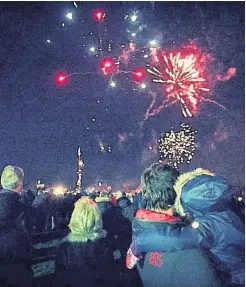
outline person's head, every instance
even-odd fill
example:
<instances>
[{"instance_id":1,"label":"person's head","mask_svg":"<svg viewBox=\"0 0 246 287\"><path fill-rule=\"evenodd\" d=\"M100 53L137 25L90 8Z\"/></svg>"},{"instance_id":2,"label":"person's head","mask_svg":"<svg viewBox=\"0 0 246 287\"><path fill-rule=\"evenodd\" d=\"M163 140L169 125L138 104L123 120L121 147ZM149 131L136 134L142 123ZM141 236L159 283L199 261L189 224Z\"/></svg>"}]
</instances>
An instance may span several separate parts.
<instances>
[{"instance_id":1,"label":"person's head","mask_svg":"<svg viewBox=\"0 0 246 287\"><path fill-rule=\"evenodd\" d=\"M24 172L20 167L8 165L3 170L1 177L1 185L3 189L6 189L18 192L22 191L23 186Z\"/></svg>"},{"instance_id":2,"label":"person's head","mask_svg":"<svg viewBox=\"0 0 246 287\"><path fill-rule=\"evenodd\" d=\"M176 196L176 193L173 187L178 176L179 176L179 172L171 166L158 163L154 164L144 171L141 177L141 184L142 192L147 204L147 209L159 211L167 210L171 208L174 204Z\"/></svg>"},{"instance_id":3,"label":"person's head","mask_svg":"<svg viewBox=\"0 0 246 287\"><path fill-rule=\"evenodd\" d=\"M100 212L98 209L97 205L94 201L87 197L83 197L77 201L70 220L69 227L71 232L68 239L72 242L86 242L90 240L95 241L105 236L105 232L102 228L102 221Z\"/></svg>"}]
</instances>

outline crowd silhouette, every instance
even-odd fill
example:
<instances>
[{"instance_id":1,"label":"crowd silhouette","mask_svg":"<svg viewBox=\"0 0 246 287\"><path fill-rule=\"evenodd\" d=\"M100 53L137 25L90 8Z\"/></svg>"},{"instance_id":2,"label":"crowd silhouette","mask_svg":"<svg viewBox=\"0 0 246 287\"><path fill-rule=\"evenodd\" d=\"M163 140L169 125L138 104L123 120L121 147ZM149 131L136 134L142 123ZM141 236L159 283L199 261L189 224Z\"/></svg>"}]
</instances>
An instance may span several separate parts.
<instances>
[{"instance_id":1,"label":"crowd silhouette","mask_svg":"<svg viewBox=\"0 0 246 287\"><path fill-rule=\"evenodd\" d=\"M93 187L75 193L68 191L57 195L49 189L43 187L35 192L23 190L24 172L20 167L8 165L3 169L1 177L0 207L0 286L18 286L22 287L35 286L113 286L176 287L180 286L219 287L226 286L230 287L245 286L244 241L244 192L236 193L224 178L201 168L182 174L170 166L156 162L144 171L141 177L141 192L134 194ZM48 248L54 251L54 268L49 277L39 281L34 274L33 261L35 256L33 238L40 238L63 231L54 250L53 241Z\"/></svg>"}]
</instances>

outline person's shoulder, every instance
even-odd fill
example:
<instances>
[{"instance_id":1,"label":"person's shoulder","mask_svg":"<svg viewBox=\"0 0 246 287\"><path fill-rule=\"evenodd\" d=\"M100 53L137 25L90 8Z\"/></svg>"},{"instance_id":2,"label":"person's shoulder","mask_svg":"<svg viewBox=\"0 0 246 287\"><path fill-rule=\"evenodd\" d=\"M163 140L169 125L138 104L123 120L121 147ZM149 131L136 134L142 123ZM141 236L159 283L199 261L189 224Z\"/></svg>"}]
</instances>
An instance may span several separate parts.
<instances>
[{"instance_id":1,"label":"person's shoulder","mask_svg":"<svg viewBox=\"0 0 246 287\"><path fill-rule=\"evenodd\" d=\"M227 228L232 228L237 230L237 231L245 233L244 232L245 228L243 223L239 217L232 211L228 210L229 211L217 212L209 214L208 214L201 219L202 222L208 222L211 229L215 230L217 232L218 225L220 225L220 229L221 231L224 230L224 232L228 232L230 230Z\"/></svg>"},{"instance_id":2,"label":"person's shoulder","mask_svg":"<svg viewBox=\"0 0 246 287\"><path fill-rule=\"evenodd\" d=\"M11 197L19 199L21 197L20 194L11 190L3 189L1 189L0 192L0 196L3 197Z\"/></svg>"}]
</instances>

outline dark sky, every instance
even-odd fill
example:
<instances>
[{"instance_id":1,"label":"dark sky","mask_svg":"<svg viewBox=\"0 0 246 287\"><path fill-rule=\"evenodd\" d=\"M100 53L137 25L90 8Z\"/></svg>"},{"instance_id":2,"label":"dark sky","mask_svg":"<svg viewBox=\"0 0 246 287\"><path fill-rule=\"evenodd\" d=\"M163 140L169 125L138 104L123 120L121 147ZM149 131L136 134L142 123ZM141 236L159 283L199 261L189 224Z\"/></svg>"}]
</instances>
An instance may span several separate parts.
<instances>
[{"instance_id":1,"label":"dark sky","mask_svg":"<svg viewBox=\"0 0 246 287\"><path fill-rule=\"evenodd\" d=\"M84 172L85 185L93 183L100 179L118 184L126 180L137 182L144 168L158 159L158 155L147 147L153 144L160 133L179 127L179 123L183 121L179 105L174 105L148 120L141 131L139 125L151 100L147 92L141 92L134 90L136 86L130 78L119 77L116 88L109 88L109 77L100 73L99 60L88 51L92 45L98 47L99 32L102 31L104 56L120 56L120 45L129 43L129 34L126 30L134 31L139 28L136 38L137 45L146 45L151 39L156 38L163 49L170 49L186 43L190 40L196 39L204 49L214 57L217 71L225 73L228 68L233 67L237 69L236 76L227 81L216 83L209 96L224 105L228 111L210 103L201 103L197 116L190 121L193 127L198 130L197 141L198 148L191 164L182 166L180 171L201 167L208 168L226 177L232 184L244 184L244 60L244 2L232 2L77 2L77 9L73 6L73 2L0 2L0 59L1 71L0 100L1 104L0 123L1 136L0 155L0 170L7 164L14 164L22 167L25 171L25 180L27 184L40 178L50 184L61 182L73 185L76 178L76 149L81 146L86 166ZM57 72L73 73L90 72L95 74L71 76L66 86L57 86L54 79ZM105 9L106 17L102 24L98 24L92 17L92 11L96 8ZM124 15L138 10L139 24L133 24L128 19L124 20ZM70 21L65 16L68 11L73 11L74 20ZM99 142L105 144L106 153L100 152ZM105 46L112 42L112 53L107 52ZM120 135L125 137L125 142L120 142ZM112 153L107 152L108 145L112 148ZM64 21L65 27L61 25Z\"/></svg>"}]
</instances>

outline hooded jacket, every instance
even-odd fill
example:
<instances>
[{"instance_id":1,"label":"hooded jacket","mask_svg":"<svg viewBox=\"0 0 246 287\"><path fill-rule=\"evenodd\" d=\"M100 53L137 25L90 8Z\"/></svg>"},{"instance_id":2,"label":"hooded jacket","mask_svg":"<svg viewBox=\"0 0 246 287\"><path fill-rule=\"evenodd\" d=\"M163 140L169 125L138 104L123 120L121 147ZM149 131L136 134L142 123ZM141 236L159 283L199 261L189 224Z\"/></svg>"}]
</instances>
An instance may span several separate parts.
<instances>
[{"instance_id":1,"label":"hooded jacket","mask_svg":"<svg viewBox=\"0 0 246 287\"><path fill-rule=\"evenodd\" d=\"M141 277L144 286L149 287L161 286L176 287L182 286L187 287L197 286L202 287L215 287L222 286L216 275L213 267L209 260L206 252L194 247L192 250L181 250L170 253L160 252L155 252L155 240L163 234L167 234L167 245L172 245L175 241L175 236L183 223L179 217L171 216L153 211L141 209L139 209L133 221L133 243L128 252L126 263L127 263L127 267L131 269L138 260L137 268ZM134 243L139 237L148 238L148 252L143 253L140 260L139 259L135 261L136 247Z\"/></svg>"},{"instance_id":2,"label":"hooded jacket","mask_svg":"<svg viewBox=\"0 0 246 287\"><path fill-rule=\"evenodd\" d=\"M179 250L186 250L196 248L208 249L211 255L211 260L215 263L216 269L223 281L225 286L231 285L234 286L244 286L245 279L244 278L244 227L241 221L229 208L229 204L232 196L232 192L227 183L223 178L219 177L208 171L201 169L181 175L178 179L174 187L177 193L175 204L176 211L182 216L188 213L193 217L196 223L196 230L190 226L179 227L175 230L171 230L169 233L165 232L157 234L154 238L148 237L144 233L137 237L134 243L135 250L135 254L148 251L162 251L171 252ZM152 239L151 247L147 242ZM172 236L173 242L169 241Z\"/></svg>"}]
</instances>

